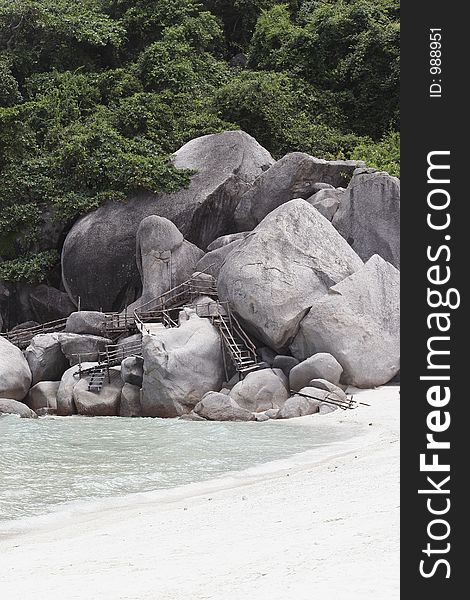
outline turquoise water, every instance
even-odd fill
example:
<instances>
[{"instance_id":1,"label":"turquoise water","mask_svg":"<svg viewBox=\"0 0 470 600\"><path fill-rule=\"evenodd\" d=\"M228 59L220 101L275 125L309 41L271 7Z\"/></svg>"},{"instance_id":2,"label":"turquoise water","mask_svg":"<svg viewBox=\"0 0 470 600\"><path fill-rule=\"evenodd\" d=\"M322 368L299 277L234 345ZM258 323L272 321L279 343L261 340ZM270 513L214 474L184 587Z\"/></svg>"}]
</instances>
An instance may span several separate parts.
<instances>
[{"instance_id":1,"label":"turquoise water","mask_svg":"<svg viewBox=\"0 0 470 600\"><path fill-rule=\"evenodd\" d=\"M334 423L318 432L312 427L299 425L293 426L281 422L247 423L194 422L156 419L94 418L79 417L59 418L47 417L34 420L5 416L0 418L0 521L48 513L69 502L119 496L131 493L168 488L209 479L297 453L339 440L339 429ZM341 440L345 432L341 430Z\"/></svg>"}]
</instances>

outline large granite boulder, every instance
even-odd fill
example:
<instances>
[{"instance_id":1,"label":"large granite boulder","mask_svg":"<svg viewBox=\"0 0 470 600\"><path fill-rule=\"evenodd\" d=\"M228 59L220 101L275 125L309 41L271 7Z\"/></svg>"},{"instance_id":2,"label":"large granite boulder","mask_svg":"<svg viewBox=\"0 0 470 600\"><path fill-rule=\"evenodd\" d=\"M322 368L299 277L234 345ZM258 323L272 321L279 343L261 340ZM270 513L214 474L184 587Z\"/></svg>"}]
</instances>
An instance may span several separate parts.
<instances>
[{"instance_id":1,"label":"large granite boulder","mask_svg":"<svg viewBox=\"0 0 470 600\"><path fill-rule=\"evenodd\" d=\"M0 285L0 312L3 316L5 329L11 330L14 326L30 321L34 321L38 323L43 323L65 318L76 309L66 293L55 288L44 284L34 285L21 282Z\"/></svg>"},{"instance_id":2,"label":"large granite boulder","mask_svg":"<svg viewBox=\"0 0 470 600\"><path fill-rule=\"evenodd\" d=\"M96 311L76 311L69 315L66 323L65 332L69 333L95 335L96 336L105 336L106 330L106 314Z\"/></svg>"},{"instance_id":3,"label":"large granite boulder","mask_svg":"<svg viewBox=\"0 0 470 600\"><path fill-rule=\"evenodd\" d=\"M68 317L76 308L66 292L57 289L53 287L43 284L33 287L28 295L33 319L41 323L50 322Z\"/></svg>"},{"instance_id":4,"label":"large granite boulder","mask_svg":"<svg viewBox=\"0 0 470 600\"><path fill-rule=\"evenodd\" d=\"M249 330L273 349L280 350L288 344L296 334L300 322L315 300L325 294L331 286L349 276L363 265L362 261L328 221L320 213L304 200L296 199L284 204L269 214L246 239L241 242L227 257L220 271L218 289L221 300L230 302L233 309L243 320Z\"/></svg>"},{"instance_id":5,"label":"large granite boulder","mask_svg":"<svg viewBox=\"0 0 470 600\"><path fill-rule=\"evenodd\" d=\"M186 320L181 320L180 327L162 331L155 335L144 336L143 342L144 373L142 391L142 416L165 417L175 417L191 411L207 392L220 390L224 379L223 361L220 336L209 320L199 317L190 309L185 309Z\"/></svg>"},{"instance_id":6,"label":"large granite boulder","mask_svg":"<svg viewBox=\"0 0 470 600\"><path fill-rule=\"evenodd\" d=\"M242 240L238 239L209 252L202 257L198 262L195 270L198 272L204 272L209 274L216 279L218 278L221 267L226 258L234 249L238 247Z\"/></svg>"},{"instance_id":7,"label":"large granite boulder","mask_svg":"<svg viewBox=\"0 0 470 600\"><path fill-rule=\"evenodd\" d=\"M57 391L57 415L62 416L69 416L77 413L77 412L73 397L73 392L75 387L80 380L78 377L79 370L77 366L72 366L64 373L61 379L59 387ZM82 368L87 369L96 365L98 363L85 362L87 363L82 363Z\"/></svg>"},{"instance_id":8,"label":"large granite boulder","mask_svg":"<svg viewBox=\"0 0 470 600\"><path fill-rule=\"evenodd\" d=\"M28 363L23 354L19 349L4 338L0 336L0 397L8 399L22 401L30 389L32 378L31 372Z\"/></svg>"},{"instance_id":9,"label":"large granite boulder","mask_svg":"<svg viewBox=\"0 0 470 600\"><path fill-rule=\"evenodd\" d=\"M42 381L56 381L60 380L63 374L70 365L62 350L58 333L49 333L45 334L40 334L33 337L29 346L25 351L25 356L30 368L32 375L32 386Z\"/></svg>"},{"instance_id":10,"label":"large granite boulder","mask_svg":"<svg viewBox=\"0 0 470 600\"><path fill-rule=\"evenodd\" d=\"M110 378L110 382L106 376L101 392L96 392L88 391L90 377L85 377L79 380L74 387L72 397L78 414L86 416L119 416L120 403L123 384L119 368L113 368L109 370Z\"/></svg>"},{"instance_id":11,"label":"large granite boulder","mask_svg":"<svg viewBox=\"0 0 470 600\"><path fill-rule=\"evenodd\" d=\"M37 418L37 414L25 404L16 400L12 399L0 398L0 415L5 414L10 414L17 415L22 418Z\"/></svg>"},{"instance_id":12,"label":"large granite boulder","mask_svg":"<svg viewBox=\"0 0 470 600\"><path fill-rule=\"evenodd\" d=\"M329 292L314 302L310 311L301 323L299 331L291 347L292 353L297 357L303 359L317 352L326 352L332 354L343 367L342 383L364 388L369 388L385 384L399 372L400 345L399 340L400 306L399 271L376 254L364 266L351 276L331 288Z\"/></svg>"},{"instance_id":13,"label":"large granite boulder","mask_svg":"<svg viewBox=\"0 0 470 600\"><path fill-rule=\"evenodd\" d=\"M57 393L60 385L60 381L41 381L31 388L25 400L26 404L39 415L44 414L56 414L57 410Z\"/></svg>"},{"instance_id":14,"label":"large granite boulder","mask_svg":"<svg viewBox=\"0 0 470 600\"><path fill-rule=\"evenodd\" d=\"M108 344L112 344L112 340L104 337L92 335L65 333L59 333L58 336L62 352L68 360L71 366L79 364L79 354L81 361L94 362L98 361L99 354L105 351Z\"/></svg>"},{"instance_id":15,"label":"large granite boulder","mask_svg":"<svg viewBox=\"0 0 470 600\"><path fill-rule=\"evenodd\" d=\"M207 420L216 421L250 421L254 420L253 414L248 410L239 406L234 399L224 394L215 392L209 392L200 400L194 408L194 413Z\"/></svg>"},{"instance_id":16,"label":"large granite boulder","mask_svg":"<svg viewBox=\"0 0 470 600\"><path fill-rule=\"evenodd\" d=\"M141 389L137 386L125 382L122 388L119 411L119 416L124 417L138 417L142 416L141 399Z\"/></svg>"},{"instance_id":17,"label":"large granite boulder","mask_svg":"<svg viewBox=\"0 0 470 600\"><path fill-rule=\"evenodd\" d=\"M264 369L259 371L255 371L249 374L232 388L229 395L239 406L251 412L262 412L274 408L280 408L289 397L288 387L288 383L287 379L282 371L278 369Z\"/></svg>"},{"instance_id":18,"label":"large granite boulder","mask_svg":"<svg viewBox=\"0 0 470 600\"><path fill-rule=\"evenodd\" d=\"M290 371L289 378L290 388L295 391L299 390L303 387L307 386L310 381L314 379L324 379L335 384L339 384L343 370L342 366L332 355L325 352L320 352L302 361Z\"/></svg>"},{"instance_id":19,"label":"large granite boulder","mask_svg":"<svg viewBox=\"0 0 470 600\"><path fill-rule=\"evenodd\" d=\"M400 180L383 172L368 172L360 169L353 177L342 198L340 206L332 219L333 224L344 238L348 240L354 250L365 261L375 254L379 254L384 259L399 269L400 263Z\"/></svg>"},{"instance_id":20,"label":"large granite boulder","mask_svg":"<svg viewBox=\"0 0 470 600\"><path fill-rule=\"evenodd\" d=\"M137 307L155 299L165 292L189 279L195 268L198 261L205 253L197 247L184 239L182 234L172 222L165 218L154 215L141 220L137 233L137 264L142 280L143 289L141 298L129 307L129 312Z\"/></svg>"},{"instance_id":21,"label":"large granite boulder","mask_svg":"<svg viewBox=\"0 0 470 600\"><path fill-rule=\"evenodd\" d=\"M336 186L346 185L359 164L364 164L356 161L325 161L297 151L286 155L278 161L255 181L253 185L241 198L235 212L235 218L240 231L251 230L255 227L273 210L286 202L296 198L308 199L316 191L315 184L323 182Z\"/></svg>"},{"instance_id":22,"label":"large granite boulder","mask_svg":"<svg viewBox=\"0 0 470 600\"><path fill-rule=\"evenodd\" d=\"M139 225L146 216L157 215L169 219L178 227L186 239L203 249L214 240L222 235L235 231L234 210L242 194L253 181L274 163L270 153L260 146L254 138L241 131L231 131L197 138L187 143L174 154L174 164L177 168L194 170L189 187L176 192L156 195L149 192L136 193L125 202L110 202L82 218L73 226L66 239L62 255L63 285L75 303L80 295L82 308L95 309L102 307L105 311L120 310L137 299L140 288L140 277L135 264L135 241Z\"/></svg>"}]
</instances>

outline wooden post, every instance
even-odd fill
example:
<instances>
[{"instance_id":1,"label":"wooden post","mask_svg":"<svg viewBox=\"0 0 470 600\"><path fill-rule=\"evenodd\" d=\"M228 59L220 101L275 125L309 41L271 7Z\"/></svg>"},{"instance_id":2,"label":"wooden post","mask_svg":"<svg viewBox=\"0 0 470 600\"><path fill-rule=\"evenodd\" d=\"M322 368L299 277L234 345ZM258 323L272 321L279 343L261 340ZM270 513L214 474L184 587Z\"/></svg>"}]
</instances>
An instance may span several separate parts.
<instances>
[{"instance_id":1,"label":"wooden post","mask_svg":"<svg viewBox=\"0 0 470 600\"><path fill-rule=\"evenodd\" d=\"M79 295L78 300L78 312L82 311L81 310L81 298Z\"/></svg>"},{"instance_id":2,"label":"wooden post","mask_svg":"<svg viewBox=\"0 0 470 600\"><path fill-rule=\"evenodd\" d=\"M221 349L223 358L223 362L225 377L226 382L228 382L229 381L227 363L226 359L225 346L221 335Z\"/></svg>"},{"instance_id":3,"label":"wooden post","mask_svg":"<svg viewBox=\"0 0 470 600\"><path fill-rule=\"evenodd\" d=\"M111 383L110 375L109 360L109 351L107 346L106 348L106 353L107 363L107 367L108 383Z\"/></svg>"}]
</instances>

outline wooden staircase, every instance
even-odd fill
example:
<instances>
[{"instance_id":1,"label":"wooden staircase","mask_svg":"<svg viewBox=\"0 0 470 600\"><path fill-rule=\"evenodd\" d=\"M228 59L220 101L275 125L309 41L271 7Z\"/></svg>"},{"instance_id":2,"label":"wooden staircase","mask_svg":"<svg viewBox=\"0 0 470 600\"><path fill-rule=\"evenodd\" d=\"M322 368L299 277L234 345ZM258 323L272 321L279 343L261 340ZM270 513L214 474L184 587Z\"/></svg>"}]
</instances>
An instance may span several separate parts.
<instances>
[{"instance_id":1,"label":"wooden staircase","mask_svg":"<svg viewBox=\"0 0 470 600\"><path fill-rule=\"evenodd\" d=\"M225 347L241 379L242 379L249 373L259 368L259 364L255 346L247 335L234 315L225 310L211 320L219 331Z\"/></svg>"},{"instance_id":2,"label":"wooden staircase","mask_svg":"<svg viewBox=\"0 0 470 600\"><path fill-rule=\"evenodd\" d=\"M134 316L137 329L143 334L151 335L157 332L156 328L172 328L178 326L178 315L181 309L185 307L192 308L201 318L209 318L219 331L225 348L241 379L250 372L259 368L259 364L255 346L234 315L230 310L229 304L219 302L215 279L211 285L201 282L196 278L192 278L163 294L159 297L141 306L135 311ZM208 296L214 300L209 309L207 304L194 304L194 300L201 296Z\"/></svg>"},{"instance_id":3,"label":"wooden staircase","mask_svg":"<svg viewBox=\"0 0 470 600\"><path fill-rule=\"evenodd\" d=\"M100 353L98 359L98 364L88 368L83 369L79 363L79 368L76 374L81 378L84 376L90 376L90 380L88 386L88 391L100 393L107 377L109 378L109 369L115 366L119 366L125 358L133 356L142 356L142 341L127 344L113 345L108 345L105 352Z\"/></svg>"}]
</instances>

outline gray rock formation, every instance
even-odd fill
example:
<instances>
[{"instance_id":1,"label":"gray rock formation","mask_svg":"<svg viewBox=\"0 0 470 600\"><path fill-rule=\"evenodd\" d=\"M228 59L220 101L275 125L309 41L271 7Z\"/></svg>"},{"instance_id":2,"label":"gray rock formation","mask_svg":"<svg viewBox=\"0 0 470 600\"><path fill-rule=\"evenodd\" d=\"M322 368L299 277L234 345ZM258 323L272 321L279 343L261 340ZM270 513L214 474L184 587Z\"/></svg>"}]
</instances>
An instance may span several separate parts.
<instances>
[{"instance_id":1,"label":"gray rock formation","mask_svg":"<svg viewBox=\"0 0 470 600\"><path fill-rule=\"evenodd\" d=\"M113 344L110 339L99 336L81 334L63 333L59 333L58 336L62 352L68 360L71 366L78 364L79 360L77 355L81 355L81 361L94 362L98 361L99 353L105 351L107 344Z\"/></svg>"},{"instance_id":2,"label":"gray rock formation","mask_svg":"<svg viewBox=\"0 0 470 600\"><path fill-rule=\"evenodd\" d=\"M322 182L318 182L320 183L313 184L311 188L311 190L312 196L318 192L318 191L327 189L331 190L336 189L334 186L328 183ZM338 188L341 189L345 189L343 188Z\"/></svg>"},{"instance_id":3,"label":"gray rock formation","mask_svg":"<svg viewBox=\"0 0 470 600\"><path fill-rule=\"evenodd\" d=\"M106 377L102 390L98 393L88 391L89 377L82 378L76 384L73 389L73 400L78 414L86 416L118 416L123 385L119 369L110 369L110 383Z\"/></svg>"},{"instance_id":4,"label":"gray rock formation","mask_svg":"<svg viewBox=\"0 0 470 600\"><path fill-rule=\"evenodd\" d=\"M255 418L250 411L240 407L234 399L221 393L213 392L209 392L198 402L194 408L193 412L207 420L216 421L251 421Z\"/></svg>"},{"instance_id":5,"label":"gray rock formation","mask_svg":"<svg viewBox=\"0 0 470 600\"><path fill-rule=\"evenodd\" d=\"M57 415L62 416L69 416L77 413L76 407L73 398L73 392L75 387L80 380L78 377L78 366L74 366L66 370L62 377L60 383L57 393ZM82 366L84 370L96 365L96 363L83 363Z\"/></svg>"},{"instance_id":6,"label":"gray rock formation","mask_svg":"<svg viewBox=\"0 0 470 600\"><path fill-rule=\"evenodd\" d=\"M143 372L144 368L143 363L143 358L135 356L131 356L124 359L121 364L121 377L124 383L127 383L140 388L142 387L143 379Z\"/></svg>"},{"instance_id":7,"label":"gray rock formation","mask_svg":"<svg viewBox=\"0 0 470 600\"><path fill-rule=\"evenodd\" d=\"M281 408L290 395L288 391L288 382L283 372L278 369L265 369L260 371L255 371L249 374L232 388L229 395L240 407L252 412L262 412L274 408Z\"/></svg>"},{"instance_id":8,"label":"gray rock formation","mask_svg":"<svg viewBox=\"0 0 470 600\"><path fill-rule=\"evenodd\" d=\"M308 387L312 387L330 392L334 395L331 397L343 401L347 401L347 396L343 389L327 380L319 378L315 378L309 382Z\"/></svg>"},{"instance_id":9,"label":"gray rock formation","mask_svg":"<svg viewBox=\"0 0 470 600\"><path fill-rule=\"evenodd\" d=\"M243 320L250 331L272 348L281 351L296 334L300 322L314 301L326 293L331 286L347 277L363 265L361 260L327 220L305 200L297 199L284 204L269 214L258 226L226 259L221 269L218 282L218 289L221 300L230 302L234 310Z\"/></svg>"},{"instance_id":10,"label":"gray rock formation","mask_svg":"<svg viewBox=\"0 0 470 600\"><path fill-rule=\"evenodd\" d=\"M344 193L343 189L339 190L334 189L324 189L320 190L306 200L326 218L331 222L339 207Z\"/></svg>"},{"instance_id":11,"label":"gray rock formation","mask_svg":"<svg viewBox=\"0 0 470 600\"><path fill-rule=\"evenodd\" d=\"M238 239L231 242L205 254L198 262L196 266L196 271L208 273L217 279L219 275L221 267L226 258L234 249L238 247L242 240Z\"/></svg>"},{"instance_id":12,"label":"gray rock formation","mask_svg":"<svg viewBox=\"0 0 470 600\"><path fill-rule=\"evenodd\" d=\"M327 397L328 392L320 389L306 387L299 390L301 393L314 396L316 398L307 398L303 396L297 395L290 397L279 411L276 418L281 419L286 419L304 416L317 413L322 403L322 399Z\"/></svg>"},{"instance_id":13,"label":"gray rock formation","mask_svg":"<svg viewBox=\"0 0 470 600\"><path fill-rule=\"evenodd\" d=\"M208 391L217 391L221 389L224 378L223 361L219 334L209 320L200 318L190 309L185 309L186 320L181 319L181 325L177 328L163 331L157 335L143 337L144 374L142 392L142 416L175 417L190 411Z\"/></svg>"},{"instance_id":14,"label":"gray rock formation","mask_svg":"<svg viewBox=\"0 0 470 600\"><path fill-rule=\"evenodd\" d=\"M0 336L0 398L3 398L20 401L24 399L30 388L32 378L29 366L23 354L19 349L4 338Z\"/></svg>"},{"instance_id":15,"label":"gray rock formation","mask_svg":"<svg viewBox=\"0 0 470 600\"><path fill-rule=\"evenodd\" d=\"M45 284L33 285L22 282L0 284L0 313L4 322L4 329L11 330L18 324L23 324L29 321L34 321L39 324L65 318L76 309L66 293Z\"/></svg>"},{"instance_id":16,"label":"gray rock formation","mask_svg":"<svg viewBox=\"0 0 470 600\"><path fill-rule=\"evenodd\" d=\"M194 412L194 410L189 413L182 414L179 418L181 420L188 421L192 421L207 422L207 420Z\"/></svg>"},{"instance_id":17,"label":"gray rock formation","mask_svg":"<svg viewBox=\"0 0 470 600\"><path fill-rule=\"evenodd\" d=\"M14 399L10 399L0 398L0 414L9 414L18 415L22 418L37 418L37 414L32 410L25 404Z\"/></svg>"},{"instance_id":18,"label":"gray rock formation","mask_svg":"<svg viewBox=\"0 0 470 600\"><path fill-rule=\"evenodd\" d=\"M249 234L248 230L247 232L242 232L227 234L218 238L212 242L207 246L207 251L208 253L223 247L235 241L241 241Z\"/></svg>"},{"instance_id":19,"label":"gray rock formation","mask_svg":"<svg viewBox=\"0 0 470 600\"><path fill-rule=\"evenodd\" d=\"M299 332L291 347L293 353L300 359L320 351L331 353L343 367L342 382L359 387L369 388L384 384L394 377L399 370L399 359L400 355L399 336L400 307L399 302L399 271L376 254L358 271L340 283L332 287L328 294L317 300L301 324Z\"/></svg>"},{"instance_id":20,"label":"gray rock formation","mask_svg":"<svg viewBox=\"0 0 470 600\"><path fill-rule=\"evenodd\" d=\"M44 414L56 414L57 410L57 393L60 385L60 381L42 381L31 388L25 400L26 404L39 415Z\"/></svg>"},{"instance_id":21,"label":"gray rock formation","mask_svg":"<svg viewBox=\"0 0 470 600\"><path fill-rule=\"evenodd\" d=\"M296 198L309 198L318 188L312 187L320 182L329 183L336 187L348 183L355 169L360 164L356 161L325 161L297 151L286 155L278 161L255 181L253 185L241 198L235 212L235 220L240 231L252 230L272 211L284 203Z\"/></svg>"},{"instance_id":22,"label":"gray rock formation","mask_svg":"<svg viewBox=\"0 0 470 600\"><path fill-rule=\"evenodd\" d=\"M141 395L141 391L139 387L130 383L124 383L121 394L119 416L124 417L138 417L142 416L141 401L140 399Z\"/></svg>"},{"instance_id":23,"label":"gray rock formation","mask_svg":"<svg viewBox=\"0 0 470 600\"><path fill-rule=\"evenodd\" d=\"M74 304L69 297L68 294L53 287L42 284L33 288L28 295L32 315L34 319L41 323L44 323L68 317L76 308Z\"/></svg>"},{"instance_id":24,"label":"gray rock formation","mask_svg":"<svg viewBox=\"0 0 470 600\"><path fill-rule=\"evenodd\" d=\"M333 224L344 238L348 240L359 256L365 261L375 254L378 254L397 268L400 266L400 180L383 172L357 172L353 177L342 198L341 204L333 219Z\"/></svg>"},{"instance_id":25,"label":"gray rock formation","mask_svg":"<svg viewBox=\"0 0 470 600\"><path fill-rule=\"evenodd\" d=\"M187 280L196 269L197 262L205 253L193 244L185 240L176 226L166 218L153 215L146 218L140 223L137 233L137 264L142 280L143 289L141 298L129 307L130 312L137 307L155 299L165 292Z\"/></svg>"},{"instance_id":26,"label":"gray rock formation","mask_svg":"<svg viewBox=\"0 0 470 600\"><path fill-rule=\"evenodd\" d=\"M262 362L265 362L271 368L277 355L277 353L275 352L270 348L266 346L261 346L263 347L257 348L257 353L259 357L260 357Z\"/></svg>"},{"instance_id":27,"label":"gray rock formation","mask_svg":"<svg viewBox=\"0 0 470 600\"><path fill-rule=\"evenodd\" d=\"M194 170L189 187L174 193L155 195L148 192L141 192L129 198L127 202L110 202L80 219L72 228L65 241L62 258L63 285L75 303L80 295L83 308L94 309L102 307L105 311L122 309L136 300L140 287L140 278L134 260L136 234L141 220L151 215L158 215L173 221L187 240L204 249L216 238L235 230L233 212L242 194L253 181L274 162L270 154L249 135L240 131L233 131L196 138L184 145L174 156L174 163L177 168Z\"/></svg>"},{"instance_id":28,"label":"gray rock formation","mask_svg":"<svg viewBox=\"0 0 470 600\"><path fill-rule=\"evenodd\" d=\"M277 355L274 359L272 366L273 368L282 370L285 376L289 377L290 370L300 363L295 357L284 355Z\"/></svg>"},{"instance_id":29,"label":"gray rock formation","mask_svg":"<svg viewBox=\"0 0 470 600\"><path fill-rule=\"evenodd\" d=\"M339 384L343 369L341 365L334 356L325 352L321 352L309 357L301 362L290 371L289 378L289 383L292 390L297 391L306 386L312 379L324 379L335 384Z\"/></svg>"},{"instance_id":30,"label":"gray rock formation","mask_svg":"<svg viewBox=\"0 0 470 600\"><path fill-rule=\"evenodd\" d=\"M78 312L73 312L68 318L66 323L65 332L79 334L85 334L99 336L105 336L106 330L106 314L96 311L80 311Z\"/></svg>"},{"instance_id":31,"label":"gray rock formation","mask_svg":"<svg viewBox=\"0 0 470 600\"><path fill-rule=\"evenodd\" d=\"M30 368L32 375L32 386L42 381L59 381L70 364L62 351L58 333L48 333L46 334L40 334L34 337L25 352L25 356Z\"/></svg>"}]
</instances>

